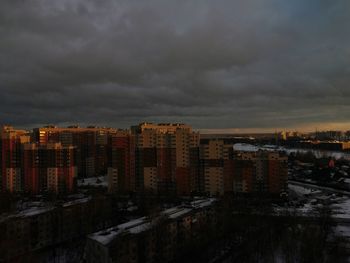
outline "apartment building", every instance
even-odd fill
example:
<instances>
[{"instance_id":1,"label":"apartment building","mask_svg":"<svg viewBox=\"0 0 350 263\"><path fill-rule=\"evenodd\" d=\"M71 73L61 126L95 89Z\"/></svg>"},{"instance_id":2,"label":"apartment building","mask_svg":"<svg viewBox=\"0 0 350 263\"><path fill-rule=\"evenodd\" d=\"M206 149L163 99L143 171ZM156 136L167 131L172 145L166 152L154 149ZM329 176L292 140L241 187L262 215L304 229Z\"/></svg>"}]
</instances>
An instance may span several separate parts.
<instances>
[{"instance_id":1,"label":"apartment building","mask_svg":"<svg viewBox=\"0 0 350 263\"><path fill-rule=\"evenodd\" d=\"M17 192L22 190L24 185L23 175L23 171L21 163L22 153L23 144L30 141L30 136L28 132L23 130L17 130L10 126L2 126L0 132L0 145L1 175L1 187L3 191Z\"/></svg>"},{"instance_id":2,"label":"apartment building","mask_svg":"<svg viewBox=\"0 0 350 263\"><path fill-rule=\"evenodd\" d=\"M16 212L9 214L4 214L0 215L0 229L1 233L0 244L0 262L45 262L48 260L41 260L41 251L45 257L45 251L49 250L53 247L68 241L75 240L78 238L84 238L87 234L92 233L101 229L110 223L111 215L110 216L111 207L109 202L105 197L101 196L92 198L88 196L82 196L60 204L56 206L48 203L38 202L32 202L22 203L23 208Z\"/></svg>"},{"instance_id":3,"label":"apartment building","mask_svg":"<svg viewBox=\"0 0 350 263\"><path fill-rule=\"evenodd\" d=\"M48 191L56 193L69 193L74 191L75 189L77 173L76 156L76 147L70 146L64 146L60 143L49 143L40 145L33 143L28 143L23 145L23 154L22 165L24 173L24 190L31 193L37 193L41 191Z\"/></svg>"},{"instance_id":4,"label":"apartment building","mask_svg":"<svg viewBox=\"0 0 350 263\"><path fill-rule=\"evenodd\" d=\"M200 151L200 176L202 183L201 191L207 193L211 195L222 195L226 192L232 191L232 180L233 176L232 165L233 145L230 140L220 139L214 139L205 139L201 140Z\"/></svg>"},{"instance_id":5,"label":"apartment building","mask_svg":"<svg viewBox=\"0 0 350 263\"><path fill-rule=\"evenodd\" d=\"M85 252L85 259L87 263L94 262L109 263L116 262L120 263L127 262L172 262L176 254L181 252L186 241L194 240L198 234L203 234L202 227L208 227L216 224L215 207L216 199L203 199L195 201L185 206L179 206L167 209L153 217L143 217L88 235Z\"/></svg>"},{"instance_id":6,"label":"apartment building","mask_svg":"<svg viewBox=\"0 0 350 263\"><path fill-rule=\"evenodd\" d=\"M183 195L188 195L193 191L197 190L198 179L198 164L197 166L199 143L199 133L193 131L189 125L173 123L175 124L166 123L162 124L142 123L137 126L133 126L131 129L136 139L136 162L137 188L154 192L163 193L175 193Z\"/></svg>"},{"instance_id":7,"label":"apartment building","mask_svg":"<svg viewBox=\"0 0 350 263\"><path fill-rule=\"evenodd\" d=\"M108 191L112 193L115 192L122 193L126 193L130 192L135 191L135 150L136 152L135 143L135 137L128 132L124 131L125 132L119 132L114 134L109 137L108 146L108 160L109 160L107 176L108 176Z\"/></svg>"},{"instance_id":8,"label":"apartment building","mask_svg":"<svg viewBox=\"0 0 350 263\"><path fill-rule=\"evenodd\" d=\"M258 151L256 152L235 152L233 159L233 170L234 174L233 179L233 190L237 193L267 193L277 195L287 191L288 167L288 157L277 152L263 151Z\"/></svg>"},{"instance_id":9,"label":"apartment building","mask_svg":"<svg viewBox=\"0 0 350 263\"><path fill-rule=\"evenodd\" d=\"M118 129L90 126L86 128L75 126L71 126L64 128L53 126L47 126L33 129L33 135L34 141L42 145L49 143L60 143L64 146L68 146L72 145L77 147L77 155L78 177L89 177L99 175L104 175L107 173L108 161L108 139L110 135L120 132L120 130Z\"/></svg>"}]
</instances>

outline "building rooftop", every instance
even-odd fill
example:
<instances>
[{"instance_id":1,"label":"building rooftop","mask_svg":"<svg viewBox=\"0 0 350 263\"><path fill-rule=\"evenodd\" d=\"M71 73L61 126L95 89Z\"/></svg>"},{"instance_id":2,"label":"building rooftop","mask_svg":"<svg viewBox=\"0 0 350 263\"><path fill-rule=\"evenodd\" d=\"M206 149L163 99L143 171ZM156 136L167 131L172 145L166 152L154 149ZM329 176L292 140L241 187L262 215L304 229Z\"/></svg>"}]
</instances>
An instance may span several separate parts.
<instances>
[{"instance_id":1,"label":"building rooftop","mask_svg":"<svg viewBox=\"0 0 350 263\"><path fill-rule=\"evenodd\" d=\"M141 217L113 227L94 233L87 237L105 246L111 242L119 235L128 233L133 234L137 234L147 230L151 228L153 223L149 217ZM187 206L177 206L161 211L160 218L162 215L174 220L188 214L192 211L197 208L203 208L212 205L216 200L214 197L209 199L203 199L192 202Z\"/></svg>"},{"instance_id":2,"label":"building rooftop","mask_svg":"<svg viewBox=\"0 0 350 263\"><path fill-rule=\"evenodd\" d=\"M5 213L0 216L0 222L11 219L37 216L51 211L57 208L57 205L50 203L38 201L34 201L36 202L28 202L24 203L19 207L18 208L16 212L10 213ZM74 200L62 203L62 207L67 207L78 204L85 203L91 200L91 196L87 196L89 197L80 197Z\"/></svg>"},{"instance_id":3,"label":"building rooftop","mask_svg":"<svg viewBox=\"0 0 350 263\"><path fill-rule=\"evenodd\" d=\"M112 240L113 242L114 238L122 233L128 232L133 233L138 233L143 231L147 228L143 228L146 226L146 217L140 217L142 218L135 219L119 225L114 227L109 228L89 235L90 239L94 240L103 245L108 245Z\"/></svg>"}]
</instances>

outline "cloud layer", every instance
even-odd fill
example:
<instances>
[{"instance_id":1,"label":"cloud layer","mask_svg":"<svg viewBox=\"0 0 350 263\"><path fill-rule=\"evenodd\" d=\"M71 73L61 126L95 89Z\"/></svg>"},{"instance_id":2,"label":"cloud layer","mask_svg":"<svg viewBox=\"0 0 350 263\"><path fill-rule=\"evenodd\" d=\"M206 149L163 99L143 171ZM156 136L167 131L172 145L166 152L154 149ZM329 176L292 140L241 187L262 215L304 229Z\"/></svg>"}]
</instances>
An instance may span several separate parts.
<instances>
[{"instance_id":1,"label":"cloud layer","mask_svg":"<svg viewBox=\"0 0 350 263\"><path fill-rule=\"evenodd\" d=\"M252 0L218 1L200 0L159 1L69 0L52 1L36 0L5 0L0 2L0 122L23 126L32 126L49 123L64 124L73 123L107 125L119 127L126 127L139 121L186 122L197 128L253 128L302 127L309 124L349 123L350 107L350 2L346 0L333 1L319 0Z\"/></svg>"}]
</instances>

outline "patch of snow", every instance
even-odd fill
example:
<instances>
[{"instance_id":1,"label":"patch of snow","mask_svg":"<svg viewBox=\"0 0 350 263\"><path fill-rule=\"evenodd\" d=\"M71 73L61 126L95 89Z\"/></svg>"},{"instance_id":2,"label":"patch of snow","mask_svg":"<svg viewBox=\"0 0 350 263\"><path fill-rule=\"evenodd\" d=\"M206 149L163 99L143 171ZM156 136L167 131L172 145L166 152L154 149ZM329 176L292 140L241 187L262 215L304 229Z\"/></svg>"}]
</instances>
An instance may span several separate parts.
<instances>
[{"instance_id":1,"label":"patch of snow","mask_svg":"<svg viewBox=\"0 0 350 263\"><path fill-rule=\"evenodd\" d=\"M290 189L296 193L296 194L301 195L307 195L312 193L312 190L308 188L302 187L304 186L293 185L289 184L288 187Z\"/></svg>"},{"instance_id":2,"label":"patch of snow","mask_svg":"<svg viewBox=\"0 0 350 263\"><path fill-rule=\"evenodd\" d=\"M242 143L238 143L233 145L234 150L239 151L244 151L255 152L259 150L260 149L256 146L249 144Z\"/></svg>"},{"instance_id":3,"label":"patch of snow","mask_svg":"<svg viewBox=\"0 0 350 263\"><path fill-rule=\"evenodd\" d=\"M333 217L339 219L350 219L350 200L348 197L344 197L342 201L339 202L334 204L331 206L333 209Z\"/></svg>"},{"instance_id":4,"label":"patch of snow","mask_svg":"<svg viewBox=\"0 0 350 263\"><path fill-rule=\"evenodd\" d=\"M349 153L339 152L330 151L316 150L311 149L291 148L279 147L277 146L271 147L271 145L259 146L243 143L234 144L234 150L241 151L256 151L260 150L275 151L275 150L279 151L283 151L287 153L287 154L296 153L301 152L299 153L304 153L311 152L318 158L327 157L331 157L335 159L341 159L343 158L347 160L350 160L350 155Z\"/></svg>"},{"instance_id":5,"label":"patch of snow","mask_svg":"<svg viewBox=\"0 0 350 263\"><path fill-rule=\"evenodd\" d=\"M81 203L85 203L91 200L91 196L87 197L71 201L67 202L62 205L63 207L67 207L73 205Z\"/></svg>"},{"instance_id":6,"label":"patch of snow","mask_svg":"<svg viewBox=\"0 0 350 263\"><path fill-rule=\"evenodd\" d=\"M93 186L98 187L96 186L108 187L107 177L105 176L102 176L98 177L92 177L81 179L78 180L77 185L80 186Z\"/></svg>"},{"instance_id":7,"label":"patch of snow","mask_svg":"<svg viewBox=\"0 0 350 263\"><path fill-rule=\"evenodd\" d=\"M22 217L29 217L39 215L45 213L54 209L56 207L31 207L33 208L26 209L22 211L21 211L15 216Z\"/></svg>"},{"instance_id":8,"label":"patch of snow","mask_svg":"<svg viewBox=\"0 0 350 263\"><path fill-rule=\"evenodd\" d=\"M184 208L176 212L169 215L169 218L174 219L184 216L186 214L187 214L193 210L189 208Z\"/></svg>"}]
</instances>

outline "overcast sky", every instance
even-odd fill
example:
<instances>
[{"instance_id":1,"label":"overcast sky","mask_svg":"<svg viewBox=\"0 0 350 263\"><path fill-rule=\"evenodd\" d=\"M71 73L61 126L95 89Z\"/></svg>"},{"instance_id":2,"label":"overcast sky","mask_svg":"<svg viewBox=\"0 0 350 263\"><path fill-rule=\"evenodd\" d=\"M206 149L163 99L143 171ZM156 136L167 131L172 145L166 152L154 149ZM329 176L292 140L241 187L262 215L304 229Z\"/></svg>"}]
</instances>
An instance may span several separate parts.
<instances>
[{"instance_id":1,"label":"overcast sky","mask_svg":"<svg viewBox=\"0 0 350 263\"><path fill-rule=\"evenodd\" d=\"M0 0L0 123L23 127L30 127L51 123L62 125L77 123L83 125L91 124L124 127L143 121L166 122L184 122L201 129L264 129L350 128L350 0L344 0L207 0L138 1L98 0Z\"/></svg>"}]
</instances>

